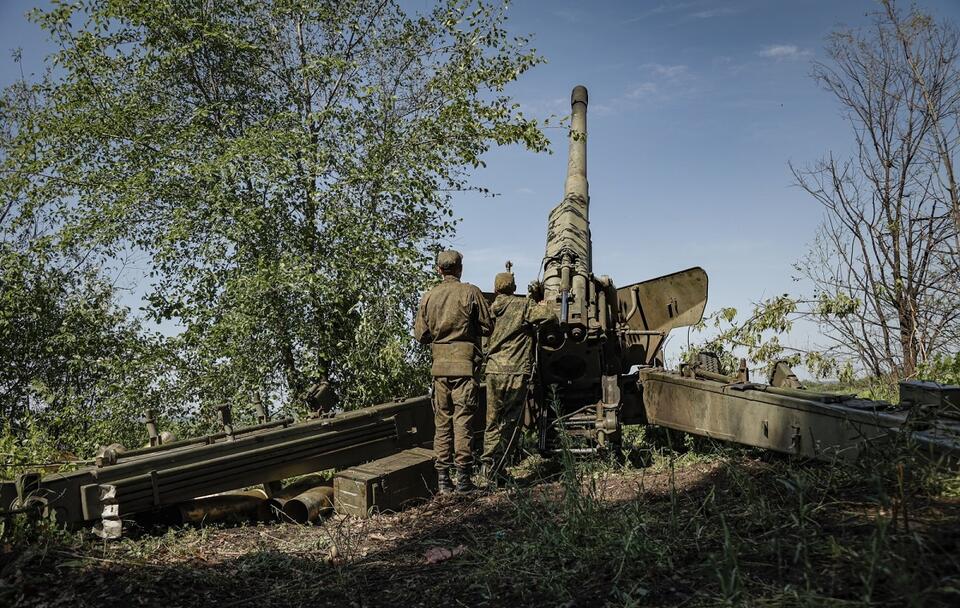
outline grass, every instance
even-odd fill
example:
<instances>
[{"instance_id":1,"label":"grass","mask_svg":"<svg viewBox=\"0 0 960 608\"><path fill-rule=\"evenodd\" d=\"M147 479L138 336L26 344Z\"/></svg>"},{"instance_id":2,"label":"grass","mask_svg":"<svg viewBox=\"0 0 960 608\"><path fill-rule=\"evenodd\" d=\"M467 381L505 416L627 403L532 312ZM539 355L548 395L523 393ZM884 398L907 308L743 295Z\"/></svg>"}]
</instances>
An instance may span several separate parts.
<instances>
[{"instance_id":1,"label":"grass","mask_svg":"<svg viewBox=\"0 0 960 608\"><path fill-rule=\"evenodd\" d=\"M657 451L653 465L645 471L616 471L598 463L567 463L553 491L516 491L510 495L514 532L492 543L475 540L485 558L471 564L475 582L490 588L502 587L523 571L525 582L535 582L513 599L519 603L601 601L609 606L652 604L817 606L821 605L896 606L950 605L960 600L960 575L956 555L960 515L955 497L956 477L892 454L856 466L802 462L774 457L756 458L759 452L717 446L678 453L669 449ZM636 484L636 493L623 493L626 481Z\"/></svg>"},{"instance_id":2,"label":"grass","mask_svg":"<svg viewBox=\"0 0 960 608\"><path fill-rule=\"evenodd\" d=\"M553 466L533 460L515 472L526 482L499 492L472 498L439 499L405 513L367 520L331 519L316 527L279 525L238 528L183 528L107 544L72 534L46 530L27 545L24 537L7 539L0 552L0 605L55 605L58 599L80 604L127 605L131 596L144 597L147 605L310 605L727 606L915 606L956 605L960 600L960 504L957 475L935 470L912 456L908 446L856 465L805 462L648 429L628 434L643 467L618 467L602 461L578 461L568 456ZM466 546L464 554L434 565L423 558L430 548Z\"/></svg>"}]
</instances>

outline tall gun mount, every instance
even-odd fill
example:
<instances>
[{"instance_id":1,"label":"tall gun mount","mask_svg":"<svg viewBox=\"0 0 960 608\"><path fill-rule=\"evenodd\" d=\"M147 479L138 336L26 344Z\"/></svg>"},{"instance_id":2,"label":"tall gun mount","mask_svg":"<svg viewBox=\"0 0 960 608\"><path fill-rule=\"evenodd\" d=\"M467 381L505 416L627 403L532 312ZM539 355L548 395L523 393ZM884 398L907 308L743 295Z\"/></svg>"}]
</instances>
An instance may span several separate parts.
<instances>
[{"instance_id":1,"label":"tall gun mount","mask_svg":"<svg viewBox=\"0 0 960 608\"><path fill-rule=\"evenodd\" d=\"M670 329L694 324L701 319L706 302L707 276L701 268L693 268L663 277L617 289L610 277L594 275L589 217L590 200L587 173L587 88L578 85L572 91L568 165L562 201L549 214L543 270L543 299L555 307L560 324L543 332L538 343L539 380L534 411L540 431L540 450L549 452L560 448L555 441L561 426L567 433L587 439L597 447L619 444L621 423L626 417L636 417L641 409L636 375L629 375L634 366L662 365L661 346Z\"/></svg>"}]
</instances>

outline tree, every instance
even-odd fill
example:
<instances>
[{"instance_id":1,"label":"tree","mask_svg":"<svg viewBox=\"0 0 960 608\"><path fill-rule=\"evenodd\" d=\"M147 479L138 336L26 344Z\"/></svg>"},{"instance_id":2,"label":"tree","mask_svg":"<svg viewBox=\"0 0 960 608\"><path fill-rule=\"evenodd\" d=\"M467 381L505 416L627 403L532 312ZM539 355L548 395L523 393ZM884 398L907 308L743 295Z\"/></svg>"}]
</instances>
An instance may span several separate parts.
<instances>
[{"instance_id":1,"label":"tree","mask_svg":"<svg viewBox=\"0 0 960 608\"><path fill-rule=\"evenodd\" d=\"M23 80L0 94L0 168L0 380L0 452L30 462L61 451L90 453L97 445L117 440L134 446L145 437L139 419L145 407L163 408L163 392L156 383L158 343L117 301L117 289L105 276L98 257L89 250L56 247L58 224L50 209L30 209L31 199L23 195L26 183L12 156L16 140L28 129L37 101L34 90Z\"/></svg>"},{"instance_id":2,"label":"tree","mask_svg":"<svg viewBox=\"0 0 960 608\"><path fill-rule=\"evenodd\" d=\"M454 231L450 192L473 187L468 170L482 165L481 155L491 146L519 143L540 152L547 144L536 122L523 116L503 88L541 60L523 38L509 38L503 29L504 7L483 2L442 1L425 15L412 14L392 0L169 0L147 3L130 0L85 0L34 13L34 18L59 46L45 77L29 85L30 102L3 106L22 125L5 144L0 189L20 202L20 216L54 218L52 245L60 252L84 253L108 261L133 252L148 260L145 318L179 330L163 342L164 369L156 379L181 406L180 415L221 403L246 404L255 390L284 405L295 402L312 381L328 376L343 404L354 407L421 390L426 380L422 353L408 337L408 324L420 290L429 282L433 251Z\"/></svg>"},{"instance_id":3,"label":"tree","mask_svg":"<svg viewBox=\"0 0 960 608\"><path fill-rule=\"evenodd\" d=\"M960 42L956 28L939 25L929 16L914 8L905 19L898 12L894 0L882 0L886 18L896 34L915 85L922 96L923 109L930 123L930 143L925 151L928 161L933 166L956 228L956 251L960 251L960 188L954 162L954 157L960 136L960 73L957 69Z\"/></svg>"},{"instance_id":4,"label":"tree","mask_svg":"<svg viewBox=\"0 0 960 608\"><path fill-rule=\"evenodd\" d=\"M807 169L793 168L797 183L823 206L826 217L809 254L797 267L816 287L815 301L822 305L837 301L857 303L854 314L820 316L828 337L875 376L913 376L918 365L932 356L960 346L960 279L957 272L959 222L955 222L957 191L951 161L957 150L956 110L960 95L958 68L960 52L956 30L915 12L905 21L898 16L892 2L885 2L886 12L878 15L870 32L840 31L832 36L828 48L829 62L815 62L813 77L839 101L853 130L854 156L848 160L831 155ZM951 116L955 124L946 127Z\"/></svg>"},{"instance_id":5,"label":"tree","mask_svg":"<svg viewBox=\"0 0 960 608\"><path fill-rule=\"evenodd\" d=\"M116 441L135 446L146 437L138 420L145 408L163 408L164 399L154 380L158 354L155 338L144 333L139 323L114 302L114 290L92 272L66 272L33 253L16 252L8 245L0 245L0 437L22 437L30 426L51 439L50 449L89 453L99 445Z\"/></svg>"},{"instance_id":6,"label":"tree","mask_svg":"<svg viewBox=\"0 0 960 608\"><path fill-rule=\"evenodd\" d=\"M838 348L801 348L784 343L781 338L789 336L797 321L810 320L815 322L836 321L856 312L859 303L842 297L832 300L805 300L783 294L754 304L748 317L739 316L736 308L723 307L704 317L694 328L698 332L707 334L703 340L684 349L681 357L692 362L697 353L703 351L711 352L719 357L721 368L727 373L733 373L739 366L738 357L743 356L754 371L769 372L776 362L784 361L793 366L803 365L812 376L819 379L835 377L844 381L853 379L854 371L850 361L843 358Z\"/></svg>"}]
</instances>

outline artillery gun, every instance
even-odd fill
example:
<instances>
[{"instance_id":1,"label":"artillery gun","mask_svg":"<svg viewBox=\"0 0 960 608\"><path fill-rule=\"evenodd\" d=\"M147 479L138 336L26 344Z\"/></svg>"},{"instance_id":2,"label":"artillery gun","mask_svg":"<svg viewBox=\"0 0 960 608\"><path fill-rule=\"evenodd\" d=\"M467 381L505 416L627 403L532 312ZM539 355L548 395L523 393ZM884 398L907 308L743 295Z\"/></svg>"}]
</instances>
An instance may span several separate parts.
<instances>
[{"instance_id":1,"label":"artillery gun","mask_svg":"<svg viewBox=\"0 0 960 608\"><path fill-rule=\"evenodd\" d=\"M573 89L569 163L563 201L550 212L542 282L532 286L535 295L555 308L560 324L544 327L538 339L537 380L526 425L538 431L538 448L546 454L565 449L581 452L618 451L623 424L649 424L820 460L852 459L905 438L923 454L955 466L960 460L960 387L915 381L900 382L900 405L805 390L786 365L777 365L767 384L752 383L745 367L736 375L723 375L715 359L708 356L672 371L665 368L661 349L670 330L699 322L707 300L707 274L698 267L618 288L608 277L593 274L586 161L586 88ZM157 430L153 416L147 415L150 446L127 451L116 445L101 448L94 464L72 471L45 475L28 472L15 481L0 482L0 517L27 510L43 514L69 526L92 524L107 538L120 535L125 518L177 508L186 520L225 510L260 506L263 500L299 502L304 513L328 508L330 488L315 488L287 497L277 484L282 479L388 459L430 446L434 430L430 396L423 396L296 422L289 418L270 421L262 404L258 404L258 425L235 428L228 406L219 409L223 433L168 442ZM219 493L264 484L261 495ZM370 482L371 472L363 470L349 480ZM557 440L572 435L580 446ZM430 459L416 461L433 471ZM418 478L427 487L437 481Z\"/></svg>"},{"instance_id":2,"label":"artillery gun","mask_svg":"<svg viewBox=\"0 0 960 608\"><path fill-rule=\"evenodd\" d=\"M544 301L554 306L560 323L543 331L538 340L538 382L532 410L539 433L539 448L543 453L562 449L556 440L559 431L584 439L590 447L581 450L612 448L616 452L620 443L621 425L626 422L642 422L642 401L636 368L663 367L662 346L671 329L692 325L701 320L707 300L707 275L701 267L692 268L618 289L607 275L594 275L589 217L590 200L587 176L587 117L588 95L586 88L578 85L572 90L569 155L563 200L549 214L542 283L532 286L533 292L541 292Z\"/></svg>"}]
</instances>

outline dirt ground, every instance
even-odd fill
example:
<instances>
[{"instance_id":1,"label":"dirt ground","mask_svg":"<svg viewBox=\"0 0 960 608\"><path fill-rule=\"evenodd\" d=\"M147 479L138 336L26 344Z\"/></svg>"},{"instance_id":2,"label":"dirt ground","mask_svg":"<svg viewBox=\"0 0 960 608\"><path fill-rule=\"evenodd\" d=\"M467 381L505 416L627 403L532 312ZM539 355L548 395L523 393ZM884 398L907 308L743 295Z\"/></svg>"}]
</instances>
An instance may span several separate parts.
<instances>
[{"instance_id":1,"label":"dirt ground","mask_svg":"<svg viewBox=\"0 0 960 608\"><path fill-rule=\"evenodd\" d=\"M840 479L820 464L794 477L793 465L739 457L702 459L643 469L592 468L564 478L529 477L521 487L466 496L441 497L401 513L358 519L336 515L314 526L279 524L154 530L115 542L94 541L77 534L46 534L31 544L9 543L0 546L0 606L71 606L421 606L776 605L910 605L949 605L960 598L960 500L948 497L918 497L905 503L879 501L852 475ZM895 571L906 566L910 580L900 580Z\"/></svg>"}]
</instances>

